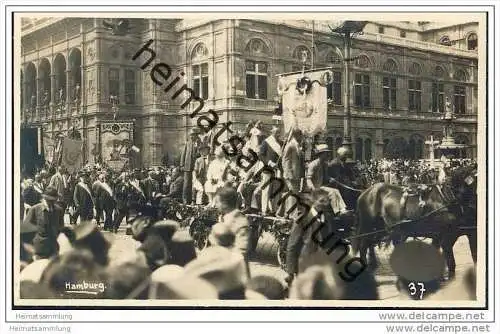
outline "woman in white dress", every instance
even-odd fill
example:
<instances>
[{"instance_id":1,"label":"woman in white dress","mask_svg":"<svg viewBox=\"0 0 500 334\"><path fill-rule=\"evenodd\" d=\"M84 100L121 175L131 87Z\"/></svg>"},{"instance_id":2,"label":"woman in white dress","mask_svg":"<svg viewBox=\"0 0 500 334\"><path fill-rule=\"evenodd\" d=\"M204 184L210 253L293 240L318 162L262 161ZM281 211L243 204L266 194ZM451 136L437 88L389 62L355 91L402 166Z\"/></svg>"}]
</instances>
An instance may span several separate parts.
<instances>
[{"instance_id":1,"label":"woman in white dress","mask_svg":"<svg viewBox=\"0 0 500 334\"><path fill-rule=\"evenodd\" d=\"M225 157L224 151L222 150L222 146L218 146L215 150L215 158L209 165L207 173L207 180L205 183L205 193L207 194L209 201L209 206L214 206L214 199L216 191L220 188L224 186L225 181L224 177L226 173L226 170L229 164L229 162Z\"/></svg>"}]
</instances>

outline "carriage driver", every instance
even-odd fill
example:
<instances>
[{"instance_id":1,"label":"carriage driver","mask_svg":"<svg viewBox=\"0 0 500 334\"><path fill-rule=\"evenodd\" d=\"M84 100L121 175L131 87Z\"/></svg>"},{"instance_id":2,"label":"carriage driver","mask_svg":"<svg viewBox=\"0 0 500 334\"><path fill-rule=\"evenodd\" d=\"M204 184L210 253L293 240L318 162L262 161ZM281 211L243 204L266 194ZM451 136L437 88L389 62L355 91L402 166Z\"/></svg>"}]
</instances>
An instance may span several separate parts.
<instances>
[{"instance_id":1,"label":"carriage driver","mask_svg":"<svg viewBox=\"0 0 500 334\"><path fill-rule=\"evenodd\" d=\"M312 191L319 189L321 189L328 192L332 210L335 215L343 214L347 212L345 203L338 189L328 187L328 164L327 164L331 151L326 144L320 144L316 146L316 151L318 158L313 161L309 164L306 176L307 184L308 189Z\"/></svg>"}]
</instances>

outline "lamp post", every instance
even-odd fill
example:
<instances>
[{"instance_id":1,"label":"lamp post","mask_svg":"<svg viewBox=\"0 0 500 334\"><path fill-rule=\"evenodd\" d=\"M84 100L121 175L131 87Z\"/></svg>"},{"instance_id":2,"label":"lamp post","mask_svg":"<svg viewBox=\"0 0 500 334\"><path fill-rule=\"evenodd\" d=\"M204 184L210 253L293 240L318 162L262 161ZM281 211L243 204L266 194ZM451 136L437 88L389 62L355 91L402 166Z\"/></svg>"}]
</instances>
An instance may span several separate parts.
<instances>
[{"instance_id":1,"label":"lamp post","mask_svg":"<svg viewBox=\"0 0 500 334\"><path fill-rule=\"evenodd\" d=\"M352 159L352 154L351 121L350 96L350 62L356 59L351 59L351 40L357 35L361 35L363 29L367 23L366 21L343 21L334 28L330 27L333 32L342 36L344 44L344 106L343 129L343 140L342 145L347 151L347 156Z\"/></svg>"}]
</instances>

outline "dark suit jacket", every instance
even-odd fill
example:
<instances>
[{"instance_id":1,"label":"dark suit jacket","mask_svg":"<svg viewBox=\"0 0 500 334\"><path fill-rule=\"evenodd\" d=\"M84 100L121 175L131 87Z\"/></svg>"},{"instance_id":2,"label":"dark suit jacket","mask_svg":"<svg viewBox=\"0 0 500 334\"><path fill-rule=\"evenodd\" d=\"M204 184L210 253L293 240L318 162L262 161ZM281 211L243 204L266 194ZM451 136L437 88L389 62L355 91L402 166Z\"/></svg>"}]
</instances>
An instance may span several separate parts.
<instances>
[{"instance_id":1,"label":"dark suit jacket","mask_svg":"<svg viewBox=\"0 0 500 334\"><path fill-rule=\"evenodd\" d=\"M147 199L150 203L153 199L153 192L156 193L160 191L158 182L153 179L147 178L141 181L141 187Z\"/></svg>"},{"instance_id":2,"label":"dark suit jacket","mask_svg":"<svg viewBox=\"0 0 500 334\"><path fill-rule=\"evenodd\" d=\"M194 168L194 164L197 157L199 156L197 150L197 143L189 139L186 143L183 149L181 154L180 165L181 169L185 172L192 172Z\"/></svg>"},{"instance_id":3,"label":"dark suit jacket","mask_svg":"<svg viewBox=\"0 0 500 334\"><path fill-rule=\"evenodd\" d=\"M329 177L333 177L338 181L344 183L350 184L354 179L354 175L353 168L352 164L344 163L337 159L334 159L328 163L328 173Z\"/></svg>"},{"instance_id":4,"label":"dark suit jacket","mask_svg":"<svg viewBox=\"0 0 500 334\"><path fill-rule=\"evenodd\" d=\"M178 176L170 185L169 193L166 195L170 198L177 199L182 199L183 186L183 182L184 182L183 176Z\"/></svg>"},{"instance_id":5,"label":"dark suit jacket","mask_svg":"<svg viewBox=\"0 0 500 334\"><path fill-rule=\"evenodd\" d=\"M115 201L113 195L108 192L105 187L103 187L101 183L96 187L95 194L95 200L101 207L102 208L106 210L111 210L115 208ZM112 190L113 188L108 184L109 188Z\"/></svg>"},{"instance_id":6,"label":"dark suit jacket","mask_svg":"<svg viewBox=\"0 0 500 334\"><path fill-rule=\"evenodd\" d=\"M87 185L87 187L90 191L90 192L85 189L79 182L75 187L74 194L73 196L75 205L81 217L85 219L93 219L93 212L94 206L93 195L92 197L90 186Z\"/></svg>"},{"instance_id":7,"label":"dark suit jacket","mask_svg":"<svg viewBox=\"0 0 500 334\"><path fill-rule=\"evenodd\" d=\"M46 204L43 202L33 206L29 211L25 219L25 222L30 223L37 226L37 231L33 240L33 244L35 249L35 254L41 257L50 257L57 254L59 250L57 239L58 236L64 226L64 213L61 207L54 205L54 208L52 212L48 212L47 209Z\"/></svg>"},{"instance_id":8,"label":"dark suit jacket","mask_svg":"<svg viewBox=\"0 0 500 334\"><path fill-rule=\"evenodd\" d=\"M283 176L284 179L298 180L304 177L304 155L295 139L293 139L287 143L284 149L282 160Z\"/></svg>"},{"instance_id":9,"label":"dark suit jacket","mask_svg":"<svg viewBox=\"0 0 500 334\"><path fill-rule=\"evenodd\" d=\"M129 196L131 192L131 186L127 183L121 181L117 183L116 184L113 189L114 191L114 197L116 204L116 208L120 210L126 209L128 207L129 201Z\"/></svg>"}]
</instances>

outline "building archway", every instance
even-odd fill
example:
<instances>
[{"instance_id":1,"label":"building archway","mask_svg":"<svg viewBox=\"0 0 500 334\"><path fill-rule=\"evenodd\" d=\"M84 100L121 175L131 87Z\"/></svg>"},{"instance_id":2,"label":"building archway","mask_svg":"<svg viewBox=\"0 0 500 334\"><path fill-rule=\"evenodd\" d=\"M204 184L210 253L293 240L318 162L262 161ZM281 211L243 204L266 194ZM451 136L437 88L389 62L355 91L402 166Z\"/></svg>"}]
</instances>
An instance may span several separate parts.
<instances>
[{"instance_id":1,"label":"building archway","mask_svg":"<svg viewBox=\"0 0 500 334\"><path fill-rule=\"evenodd\" d=\"M55 89L59 92L62 88L62 93L63 93L62 97L64 100L66 93L66 59L62 54L58 53L54 59L53 65L54 69L55 79ZM56 94L57 97L56 100L57 103L61 103L61 94Z\"/></svg>"},{"instance_id":2,"label":"building archway","mask_svg":"<svg viewBox=\"0 0 500 334\"><path fill-rule=\"evenodd\" d=\"M70 87L72 96L69 97L75 100L80 97L80 90L76 88L81 86L81 73L82 57L81 52L77 47L70 52L69 59L69 72L70 70L69 78L69 82L67 83Z\"/></svg>"},{"instance_id":3,"label":"building archway","mask_svg":"<svg viewBox=\"0 0 500 334\"><path fill-rule=\"evenodd\" d=\"M36 79L37 75L37 71L35 65L31 62L26 65L25 76L25 105L29 108L35 108L37 104L38 99L37 98L38 93L36 88L37 86Z\"/></svg>"},{"instance_id":4,"label":"building archway","mask_svg":"<svg viewBox=\"0 0 500 334\"><path fill-rule=\"evenodd\" d=\"M49 61L47 58L43 58L40 63L39 68L39 80L40 78L39 85L39 104L42 105L47 106L50 101L51 93L51 66Z\"/></svg>"}]
</instances>

